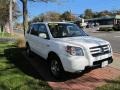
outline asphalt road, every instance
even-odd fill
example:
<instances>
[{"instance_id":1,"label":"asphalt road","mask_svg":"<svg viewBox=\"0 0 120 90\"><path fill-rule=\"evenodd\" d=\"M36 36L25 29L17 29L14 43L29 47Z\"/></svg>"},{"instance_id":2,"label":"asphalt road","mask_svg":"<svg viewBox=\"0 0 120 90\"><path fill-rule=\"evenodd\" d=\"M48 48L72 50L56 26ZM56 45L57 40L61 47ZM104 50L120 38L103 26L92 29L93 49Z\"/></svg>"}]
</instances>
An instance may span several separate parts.
<instances>
[{"instance_id":1,"label":"asphalt road","mask_svg":"<svg viewBox=\"0 0 120 90\"><path fill-rule=\"evenodd\" d=\"M85 31L90 35L104 39L110 42L113 50L115 52L120 53L120 31L112 32L114 31L110 32L98 32L94 30L96 29L86 29Z\"/></svg>"},{"instance_id":2,"label":"asphalt road","mask_svg":"<svg viewBox=\"0 0 120 90\"><path fill-rule=\"evenodd\" d=\"M22 30L14 29L14 31L15 33L24 34L24 31Z\"/></svg>"}]
</instances>

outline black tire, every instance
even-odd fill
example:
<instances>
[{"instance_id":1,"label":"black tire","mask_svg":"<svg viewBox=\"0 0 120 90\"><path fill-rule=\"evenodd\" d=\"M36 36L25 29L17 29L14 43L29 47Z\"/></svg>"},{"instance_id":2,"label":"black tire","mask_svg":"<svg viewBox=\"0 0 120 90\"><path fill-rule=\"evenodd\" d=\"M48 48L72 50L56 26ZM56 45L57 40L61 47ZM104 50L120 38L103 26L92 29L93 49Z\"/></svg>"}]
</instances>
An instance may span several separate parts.
<instances>
[{"instance_id":1,"label":"black tire","mask_svg":"<svg viewBox=\"0 0 120 90\"><path fill-rule=\"evenodd\" d=\"M62 76L65 76L65 72L63 68L62 64L59 58L56 56L51 55L49 58L49 66L50 72L52 75L53 76L58 79L60 79L65 78Z\"/></svg>"},{"instance_id":2,"label":"black tire","mask_svg":"<svg viewBox=\"0 0 120 90\"><path fill-rule=\"evenodd\" d=\"M28 44L26 44L26 53L28 57L32 57L32 50L31 52L30 48Z\"/></svg>"}]
</instances>

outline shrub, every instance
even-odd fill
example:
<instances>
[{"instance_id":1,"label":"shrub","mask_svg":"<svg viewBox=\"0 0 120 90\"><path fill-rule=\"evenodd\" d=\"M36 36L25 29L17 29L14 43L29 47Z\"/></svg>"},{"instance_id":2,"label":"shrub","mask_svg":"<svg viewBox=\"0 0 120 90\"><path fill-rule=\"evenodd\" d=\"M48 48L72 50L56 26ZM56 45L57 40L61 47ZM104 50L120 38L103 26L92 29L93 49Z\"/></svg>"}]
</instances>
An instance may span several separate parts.
<instances>
[{"instance_id":1,"label":"shrub","mask_svg":"<svg viewBox=\"0 0 120 90\"><path fill-rule=\"evenodd\" d=\"M22 48L26 47L25 46L25 38L22 36L21 36L16 39L16 43L17 47Z\"/></svg>"}]
</instances>

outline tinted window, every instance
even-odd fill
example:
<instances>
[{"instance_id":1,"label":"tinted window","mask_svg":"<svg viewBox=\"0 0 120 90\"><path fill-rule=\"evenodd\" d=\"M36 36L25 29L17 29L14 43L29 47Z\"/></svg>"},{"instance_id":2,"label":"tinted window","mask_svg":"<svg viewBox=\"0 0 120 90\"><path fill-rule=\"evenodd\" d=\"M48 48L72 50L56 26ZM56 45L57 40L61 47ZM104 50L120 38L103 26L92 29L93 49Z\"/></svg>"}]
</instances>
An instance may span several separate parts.
<instances>
[{"instance_id":1,"label":"tinted window","mask_svg":"<svg viewBox=\"0 0 120 90\"><path fill-rule=\"evenodd\" d=\"M39 24L39 28L38 26L39 30L38 28L39 33L47 33L47 30L45 25L43 24Z\"/></svg>"},{"instance_id":2,"label":"tinted window","mask_svg":"<svg viewBox=\"0 0 120 90\"><path fill-rule=\"evenodd\" d=\"M49 37L46 26L43 24L39 24L39 28L38 31L39 37L46 39L49 39Z\"/></svg>"},{"instance_id":3,"label":"tinted window","mask_svg":"<svg viewBox=\"0 0 120 90\"><path fill-rule=\"evenodd\" d=\"M31 30L31 34L37 36L38 36L38 24L33 24Z\"/></svg>"},{"instance_id":4,"label":"tinted window","mask_svg":"<svg viewBox=\"0 0 120 90\"><path fill-rule=\"evenodd\" d=\"M48 24L50 31L53 37L56 38L70 37L84 36L88 36L87 35L84 31L74 24L61 24L63 23L59 24L55 23L51 23L49 24Z\"/></svg>"}]
</instances>

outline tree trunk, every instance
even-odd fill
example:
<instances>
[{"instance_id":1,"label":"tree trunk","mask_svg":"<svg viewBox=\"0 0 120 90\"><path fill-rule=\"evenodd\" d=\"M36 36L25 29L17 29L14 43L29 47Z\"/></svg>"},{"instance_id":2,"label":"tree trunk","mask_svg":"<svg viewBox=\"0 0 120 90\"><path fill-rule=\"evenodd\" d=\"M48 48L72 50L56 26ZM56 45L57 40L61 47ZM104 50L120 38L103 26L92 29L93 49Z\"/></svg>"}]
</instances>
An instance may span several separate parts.
<instances>
[{"instance_id":1,"label":"tree trunk","mask_svg":"<svg viewBox=\"0 0 120 90\"><path fill-rule=\"evenodd\" d=\"M23 24L24 34L25 36L25 32L28 28L28 18L27 5L27 0L22 0L23 6Z\"/></svg>"},{"instance_id":2,"label":"tree trunk","mask_svg":"<svg viewBox=\"0 0 120 90\"><path fill-rule=\"evenodd\" d=\"M5 32L10 33L11 33L10 21L7 21L5 24Z\"/></svg>"},{"instance_id":3,"label":"tree trunk","mask_svg":"<svg viewBox=\"0 0 120 90\"><path fill-rule=\"evenodd\" d=\"M10 0L9 11L9 29L11 34L13 34L13 22L12 18L13 18L12 14L13 2L14 1Z\"/></svg>"}]
</instances>

